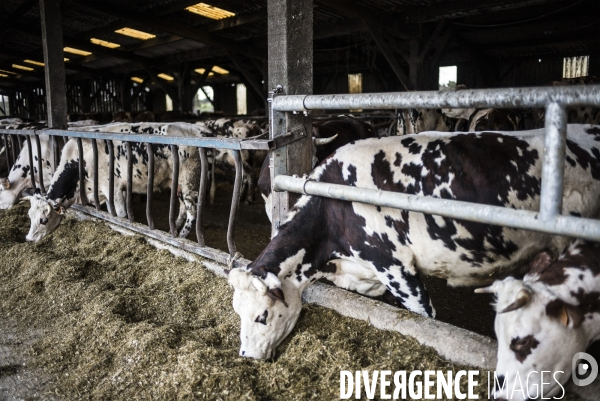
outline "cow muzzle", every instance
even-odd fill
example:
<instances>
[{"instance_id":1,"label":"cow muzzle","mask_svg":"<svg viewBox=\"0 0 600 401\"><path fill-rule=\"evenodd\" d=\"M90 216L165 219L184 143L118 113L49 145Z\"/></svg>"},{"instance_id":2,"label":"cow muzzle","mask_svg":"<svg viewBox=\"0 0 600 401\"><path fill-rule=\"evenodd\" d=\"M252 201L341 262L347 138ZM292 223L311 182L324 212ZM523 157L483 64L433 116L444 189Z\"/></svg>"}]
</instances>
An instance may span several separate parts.
<instances>
[{"instance_id":1,"label":"cow muzzle","mask_svg":"<svg viewBox=\"0 0 600 401\"><path fill-rule=\"evenodd\" d=\"M264 351L260 350L252 349L248 349L240 348L240 350L239 355L245 357L254 359L265 360L270 359L274 357L274 349L268 349Z\"/></svg>"}]
</instances>

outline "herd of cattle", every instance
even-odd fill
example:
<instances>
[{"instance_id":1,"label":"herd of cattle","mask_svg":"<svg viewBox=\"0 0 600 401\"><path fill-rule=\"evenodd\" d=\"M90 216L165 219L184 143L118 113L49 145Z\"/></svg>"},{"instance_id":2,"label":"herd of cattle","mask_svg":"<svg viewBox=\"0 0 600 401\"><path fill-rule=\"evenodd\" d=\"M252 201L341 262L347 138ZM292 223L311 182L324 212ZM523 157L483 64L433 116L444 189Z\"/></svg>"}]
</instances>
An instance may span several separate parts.
<instances>
[{"instance_id":1,"label":"herd of cattle","mask_svg":"<svg viewBox=\"0 0 600 401\"><path fill-rule=\"evenodd\" d=\"M301 293L313 282L324 277L336 285L369 296L386 296L409 310L433 318L436 312L420 276L429 275L445 279L452 286L489 286L478 291L497 294L495 331L499 342L497 373L504 373L505 388L496 390L496 398L510 399L514 381L528 376L529 371L565 371L559 379L564 385L572 371L570 358L600 338L600 245L567 238L358 203L305 195L300 198L260 256L247 267L229 270L229 282L234 289L233 307L241 318L241 355L254 358L272 358L278 345L292 331L301 311ZM348 116L313 123L313 169L308 178L316 181L530 210L539 210L544 138L544 129L518 130L524 126L522 114L501 110L406 110L403 126L407 135L379 138L369 124ZM12 207L31 184L28 175L32 168L37 177L37 160L41 157L46 195L38 191L29 197L31 226L26 240L37 242L57 228L67 208L79 200L79 186L84 184L87 203L93 204L91 183L94 178L91 142L82 140L86 182L79 182L79 154L75 139L62 144L60 162L54 174L50 174L51 154L48 135L40 135L41 152L31 149L35 163L31 163L26 143L0 187L0 208ZM563 213L586 218L600 218L600 113L594 109L569 113L563 205ZM263 129L250 121L218 119L195 123L115 122L103 126L78 124L76 130L199 137L203 136L249 138L261 134ZM179 213L177 224L181 237L187 237L195 222L199 177L199 155L195 148L180 146ZM263 164L257 183L270 216L271 181L268 156L246 151L243 155L245 200L253 201L255 179L251 167ZM115 176L114 206L117 216L125 217L126 157L125 144L114 140ZM154 189L170 188L173 164L169 146L154 145ZM147 193L148 150L144 144L133 143L133 193ZM98 175L100 203L108 202L109 149L100 145ZM544 388L544 396L557 395L561 388L544 382L541 376L529 375L531 388ZM224 150L211 153L213 165L227 166L233 163L231 154ZM462 125L476 128L467 132L449 132ZM543 120L541 111L528 111Z\"/></svg>"}]
</instances>

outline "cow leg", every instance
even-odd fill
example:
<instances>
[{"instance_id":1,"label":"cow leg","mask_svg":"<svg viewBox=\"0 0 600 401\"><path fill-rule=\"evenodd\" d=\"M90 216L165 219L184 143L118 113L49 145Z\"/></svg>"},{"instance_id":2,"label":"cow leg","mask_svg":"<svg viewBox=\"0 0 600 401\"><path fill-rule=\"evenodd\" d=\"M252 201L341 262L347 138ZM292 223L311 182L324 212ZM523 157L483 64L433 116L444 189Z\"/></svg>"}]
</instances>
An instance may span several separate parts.
<instances>
[{"instance_id":1,"label":"cow leg","mask_svg":"<svg viewBox=\"0 0 600 401\"><path fill-rule=\"evenodd\" d=\"M405 266L401 263L384 268L378 268L376 273L379 279L387 288L396 299L410 311L429 317L435 317L435 311L432 305L427 291L416 270L412 261ZM397 258L394 262L398 263Z\"/></svg>"}]
</instances>

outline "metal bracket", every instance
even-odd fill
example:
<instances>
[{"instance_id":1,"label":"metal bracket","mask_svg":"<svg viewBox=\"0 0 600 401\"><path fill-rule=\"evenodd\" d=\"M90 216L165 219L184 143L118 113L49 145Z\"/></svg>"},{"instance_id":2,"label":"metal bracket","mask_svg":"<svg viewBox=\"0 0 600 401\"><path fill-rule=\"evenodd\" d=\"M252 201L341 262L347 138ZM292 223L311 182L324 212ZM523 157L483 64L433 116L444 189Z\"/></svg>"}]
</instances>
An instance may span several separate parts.
<instances>
[{"instance_id":1,"label":"metal bracket","mask_svg":"<svg viewBox=\"0 0 600 401\"><path fill-rule=\"evenodd\" d=\"M275 138L269 141L269 148L270 150L278 148L306 137L306 133L302 129L298 128L289 132L284 135Z\"/></svg>"}]
</instances>

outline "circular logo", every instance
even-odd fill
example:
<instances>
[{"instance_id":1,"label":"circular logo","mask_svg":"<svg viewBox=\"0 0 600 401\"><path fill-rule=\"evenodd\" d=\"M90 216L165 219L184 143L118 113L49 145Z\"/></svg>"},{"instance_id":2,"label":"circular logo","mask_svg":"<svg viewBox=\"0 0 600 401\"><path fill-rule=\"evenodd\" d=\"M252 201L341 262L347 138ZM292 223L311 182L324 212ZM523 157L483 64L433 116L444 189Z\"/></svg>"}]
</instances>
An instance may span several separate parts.
<instances>
[{"instance_id":1,"label":"circular logo","mask_svg":"<svg viewBox=\"0 0 600 401\"><path fill-rule=\"evenodd\" d=\"M590 355L584 352L581 352L574 355L572 361L572 379L575 385L580 386L586 386L592 383L598 375L599 370L597 361Z\"/></svg>"}]
</instances>

